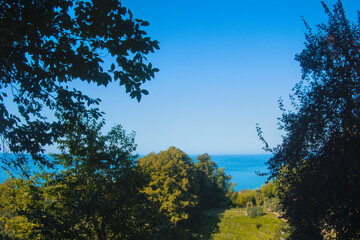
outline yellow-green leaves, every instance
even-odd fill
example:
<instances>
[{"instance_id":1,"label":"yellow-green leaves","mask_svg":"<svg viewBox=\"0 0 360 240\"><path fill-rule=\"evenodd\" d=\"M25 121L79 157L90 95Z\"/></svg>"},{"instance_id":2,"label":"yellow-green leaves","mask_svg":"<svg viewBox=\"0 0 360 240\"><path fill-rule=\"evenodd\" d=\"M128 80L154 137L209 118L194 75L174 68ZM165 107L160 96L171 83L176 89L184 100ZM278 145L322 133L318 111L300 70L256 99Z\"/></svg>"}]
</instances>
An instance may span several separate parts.
<instances>
[{"instance_id":1,"label":"yellow-green leaves","mask_svg":"<svg viewBox=\"0 0 360 240\"><path fill-rule=\"evenodd\" d=\"M211 157L207 154L200 155L197 159L196 163L185 153L179 149L171 146L168 150L162 151L158 154L152 153L138 160L138 163L144 173L148 174L150 181L143 191L154 201L159 202L161 206L161 210L165 212L174 224L181 222L185 222L196 215L199 211L214 208L218 208L222 205L226 205L229 201L228 196L230 189L230 176L224 173L224 169L219 169L215 162L211 161Z\"/></svg>"},{"instance_id":2,"label":"yellow-green leaves","mask_svg":"<svg viewBox=\"0 0 360 240\"><path fill-rule=\"evenodd\" d=\"M190 210L196 206L198 202L196 193L195 170L195 166L192 159L190 159L188 155L175 147L170 147L168 150L160 152L159 154L152 153L138 160L139 166L143 169L141 170L150 176L150 183L143 190L149 197L151 199L161 204L161 210L165 212L175 224L189 217Z\"/></svg>"}]
</instances>

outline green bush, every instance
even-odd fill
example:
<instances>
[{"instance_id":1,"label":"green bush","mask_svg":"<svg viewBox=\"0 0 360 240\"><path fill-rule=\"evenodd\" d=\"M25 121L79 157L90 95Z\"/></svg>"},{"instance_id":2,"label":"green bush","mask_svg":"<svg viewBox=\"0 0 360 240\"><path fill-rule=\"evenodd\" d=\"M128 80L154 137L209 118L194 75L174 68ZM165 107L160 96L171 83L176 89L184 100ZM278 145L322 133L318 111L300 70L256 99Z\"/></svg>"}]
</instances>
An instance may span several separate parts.
<instances>
[{"instance_id":1,"label":"green bush","mask_svg":"<svg viewBox=\"0 0 360 240\"><path fill-rule=\"evenodd\" d=\"M270 210L273 212L277 212L281 210L280 206L280 202L279 198L276 197L276 198L271 199L270 206Z\"/></svg>"},{"instance_id":2,"label":"green bush","mask_svg":"<svg viewBox=\"0 0 360 240\"><path fill-rule=\"evenodd\" d=\"M250 207L252 208L248 208L247 211L247 215L253 218L264 215L263 209L260 207Z\"/></svg>"}]
</instances>

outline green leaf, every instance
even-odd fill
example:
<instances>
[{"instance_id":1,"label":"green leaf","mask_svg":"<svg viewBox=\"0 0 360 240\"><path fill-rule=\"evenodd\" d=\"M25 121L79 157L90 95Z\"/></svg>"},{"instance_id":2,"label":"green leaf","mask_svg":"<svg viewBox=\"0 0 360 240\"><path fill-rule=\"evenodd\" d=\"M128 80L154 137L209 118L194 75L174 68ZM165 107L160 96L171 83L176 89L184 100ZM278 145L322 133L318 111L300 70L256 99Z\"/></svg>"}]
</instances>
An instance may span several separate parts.
<instances>
[{"instance_id":1,"label":"green leaf","mask_svg":"<svg viewBox=\"0 0 360 240\"><path fill-rule=\"evenodd\" d=\"M144 89L140 91L142 92L141 93L145 95L148 95L150 93L146 90Z\"/></svg>"},{"instance_id":2,"label":"green leaf","mask_svg":"<svg viewBox=\"0 0 360 240\"><path fill-rule=\"evenodd\" d=\"M149 26L150 24L150 23L146 21L142 21L140 25L143 26Z\"/></svg>"}]
</instances>

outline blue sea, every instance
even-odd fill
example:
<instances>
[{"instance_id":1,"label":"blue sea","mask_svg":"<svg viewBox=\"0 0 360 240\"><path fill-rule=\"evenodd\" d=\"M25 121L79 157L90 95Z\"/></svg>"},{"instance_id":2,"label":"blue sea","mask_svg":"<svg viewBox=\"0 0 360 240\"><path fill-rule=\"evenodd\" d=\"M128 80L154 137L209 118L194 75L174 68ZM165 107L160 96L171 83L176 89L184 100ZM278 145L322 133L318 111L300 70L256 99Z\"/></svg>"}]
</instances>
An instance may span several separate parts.
<instances>
[{"instance_id":1,"label":"blue sea","mask_svg":"<svg viewBox=\"0 0 360 240\"><path fill-rule=\"evenodd\" d=\"M232 182L236 184L235 190L248 189L252 189L259 188L267 181L267 176L259 176L254 172L266 172L267 168L265 162L270 159L272 155L266 154L250 154L248 155L211 155L213 161L220 167L224 167L226 173L232 176ZM195 160L197 156L190 155L190 157Z\"/></svg>"},{"instance_id":2,"label":"blue sea","mask_svg":"<svg viewBox=\"0 0 360 240\"><path fill-rule=\"evenodd\" d=\"M232 182L236 184L235 190L248 189L252 189L259 188L266 182L267 178L266 176L260 176L256 175L256 171L262 172L266 172L266 167L265 162L270 159L271 155L265 154L255 154L251 155L211 155L213 161L220 167L224 167L226 173L232 176ZM3 182L9 175L2 169L0 169L0 182ZM189 155L192 159L196 160L197 155Z\"/></svg>"}]
</instances>

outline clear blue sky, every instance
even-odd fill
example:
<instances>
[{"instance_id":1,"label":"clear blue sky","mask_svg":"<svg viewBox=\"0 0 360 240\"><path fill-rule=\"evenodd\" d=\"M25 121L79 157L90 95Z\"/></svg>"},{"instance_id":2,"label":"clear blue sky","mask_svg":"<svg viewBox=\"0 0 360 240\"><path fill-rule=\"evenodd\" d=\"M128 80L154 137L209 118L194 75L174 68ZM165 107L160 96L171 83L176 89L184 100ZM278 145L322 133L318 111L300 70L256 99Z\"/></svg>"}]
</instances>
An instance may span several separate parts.
<instances>
[{"instance_id":1,"label":"clear blue sky","mask_svg":"<svg viewBox=\"0 0 360 240\"><path fill-rule=\"evenodd\" d=\"M265 138L273 145L281 142L281 134L277 129L277 119L280 115L277 102L281 98L287 101L291 90L301 77L300 66L293 57L303 49L305 27L301 19L303 15L311 26L327 20L321 4L318 0L291 1L287 0L265 0L251 1L229 0L216 1L194 0L173 1L157 0L124 0L122 4L133 12L134 17L149 21L151 25L145 29L151 38L159 41L161 49L147 57L160 71L153 80L144 86L151 92L138 103L127 96L124 89L115 84L106 88L88 87L88 95L102 99L101 109L106 113L107 130L116 124L122 124L127 131L135 130L138 153L143 154L164 150L173 145L190 154L200 154L206 152L210 154L223 154L264 153L255 128L257 122L262 126ZM342 0L349 19L356 20L356 9L360 9L360 0ZM335 0L326 1L331 9Z\"/></svg>"}]
</instances>

